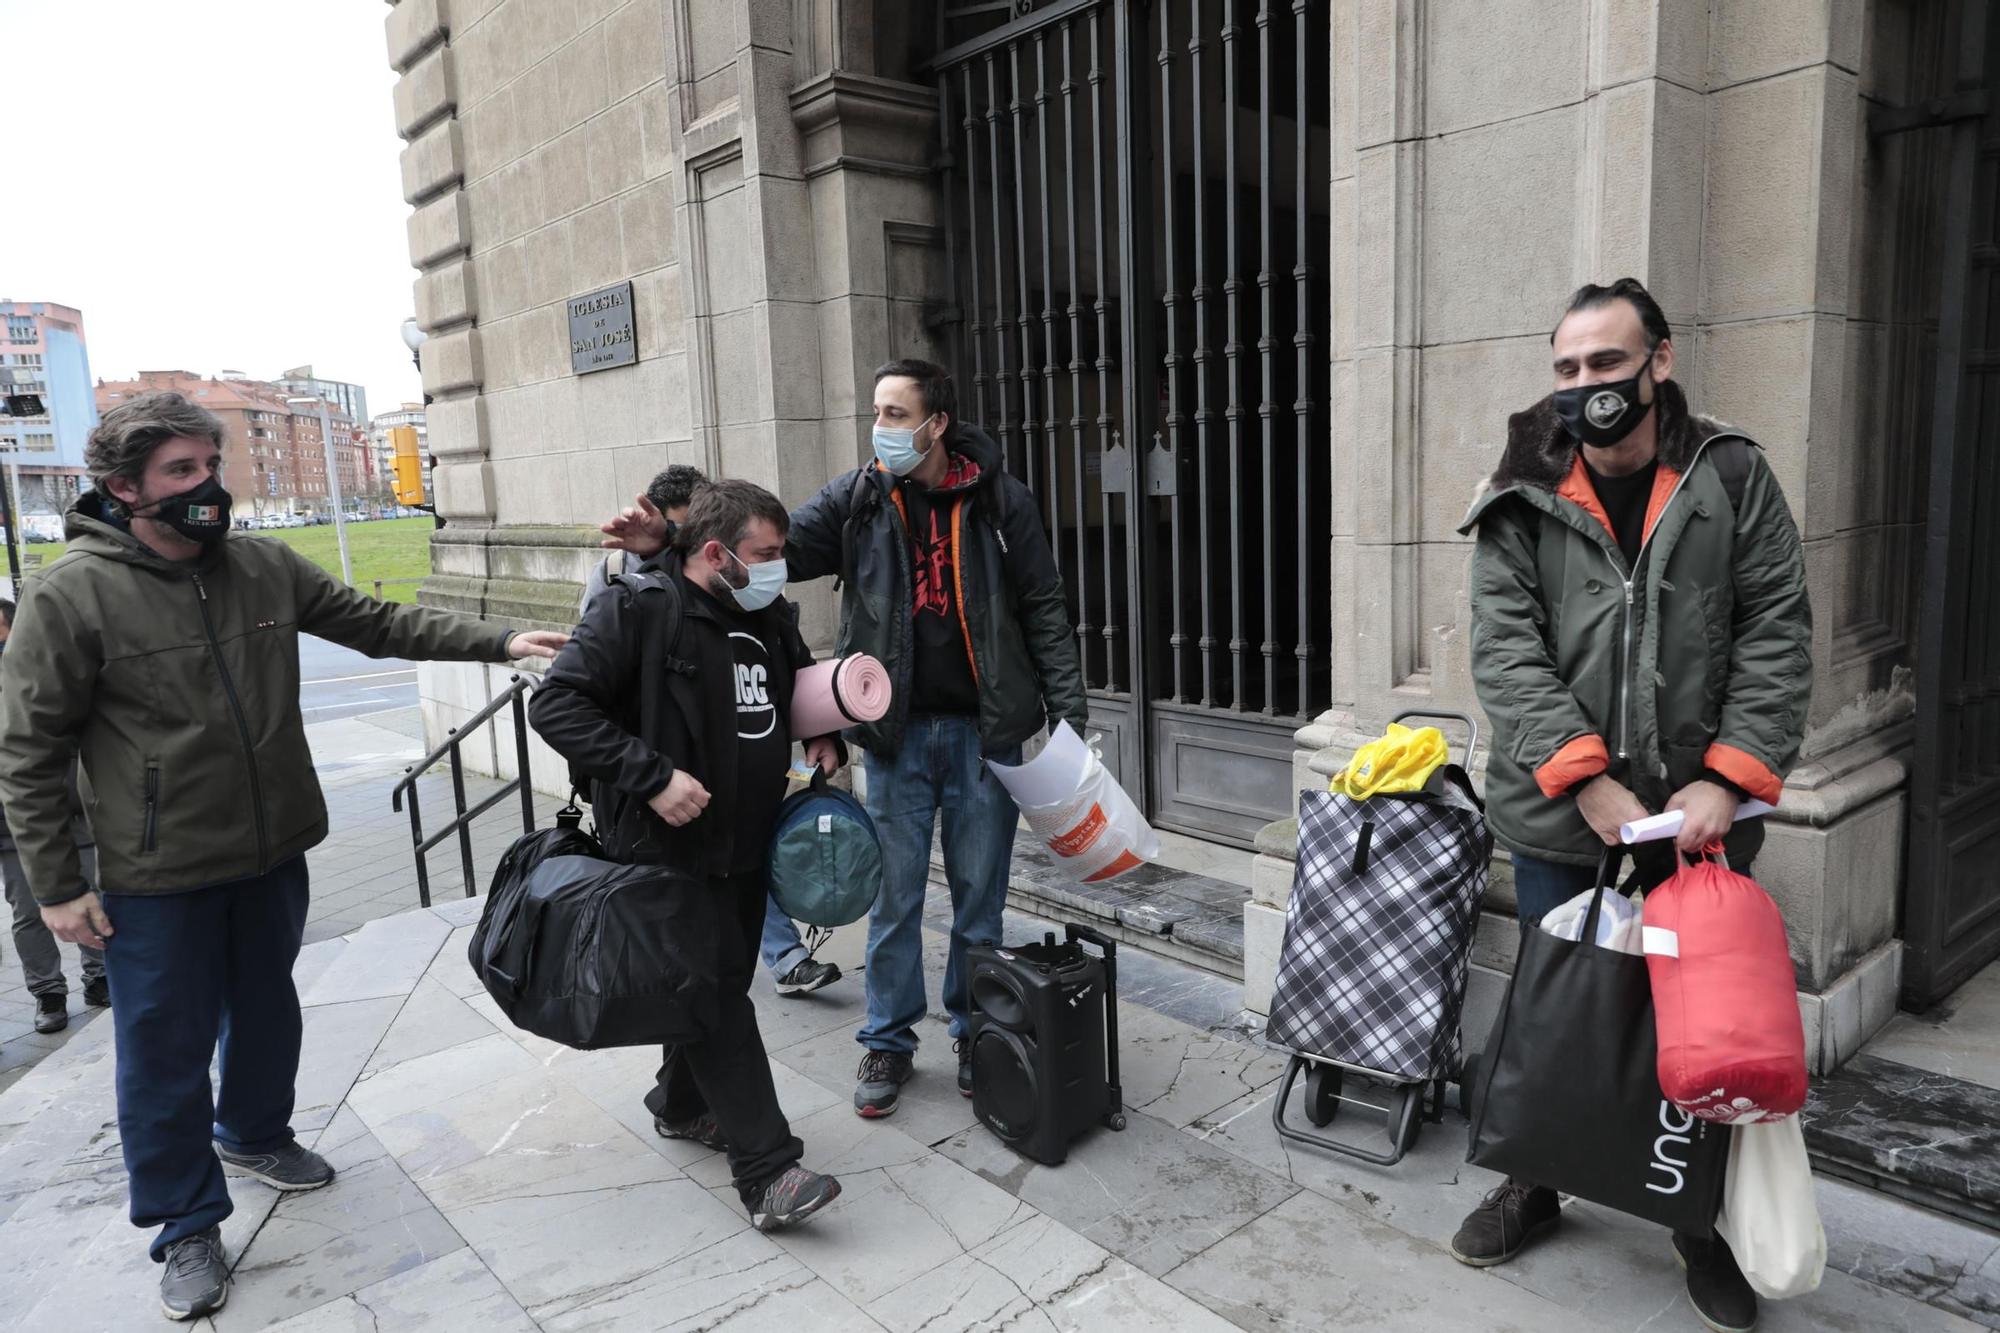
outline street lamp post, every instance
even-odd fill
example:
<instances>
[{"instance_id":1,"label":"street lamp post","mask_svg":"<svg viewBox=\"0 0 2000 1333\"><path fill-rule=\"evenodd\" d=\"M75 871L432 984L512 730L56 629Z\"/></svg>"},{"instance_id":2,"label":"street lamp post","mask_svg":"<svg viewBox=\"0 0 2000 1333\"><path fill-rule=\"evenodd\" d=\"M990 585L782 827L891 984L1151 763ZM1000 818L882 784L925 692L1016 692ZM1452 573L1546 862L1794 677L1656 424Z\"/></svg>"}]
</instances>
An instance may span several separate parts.
<instances>
[{"instance_id":1,"label":"street lamp post","mask_svg":"<svg viewBox=\"0 0 2000 1333\"><path fill-rule=\"evenodd\" d=\"M329 489L334 511L334 522L344 584L352 588L353 580L349 551L345 528L344 505L339 483L337 460L333 448L328 412L324 398L297 397L286 399L288 404L317 403L323 448L327 469Z\"/></svg>"}]
</instances>

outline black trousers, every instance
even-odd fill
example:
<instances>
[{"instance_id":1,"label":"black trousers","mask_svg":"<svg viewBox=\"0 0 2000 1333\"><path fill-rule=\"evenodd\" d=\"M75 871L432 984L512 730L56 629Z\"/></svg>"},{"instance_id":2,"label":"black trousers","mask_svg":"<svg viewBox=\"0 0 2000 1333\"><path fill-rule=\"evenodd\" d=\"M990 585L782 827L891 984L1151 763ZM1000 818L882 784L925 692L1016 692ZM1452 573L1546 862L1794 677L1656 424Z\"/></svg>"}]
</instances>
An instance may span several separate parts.
<instances>
[{"instance_id":1,"label":"black trousers","mask_svg":"<svg viewBox=\"0 0 2000 1333\"><path fill-rule=\"evenodd\" d=\"M710 888L717 896L719 998L715 1029L699 1042L665 1046L656 1084L644 1100L649 1112L677 1125L712 1111L726 1144L734 1183L746 1207L754 1204L770 1181L801 1160L803 1145L792 1133L779 1103L750 994L769 894L763 874L753 873L710 878Z\"/></svg>"}]
</instances>

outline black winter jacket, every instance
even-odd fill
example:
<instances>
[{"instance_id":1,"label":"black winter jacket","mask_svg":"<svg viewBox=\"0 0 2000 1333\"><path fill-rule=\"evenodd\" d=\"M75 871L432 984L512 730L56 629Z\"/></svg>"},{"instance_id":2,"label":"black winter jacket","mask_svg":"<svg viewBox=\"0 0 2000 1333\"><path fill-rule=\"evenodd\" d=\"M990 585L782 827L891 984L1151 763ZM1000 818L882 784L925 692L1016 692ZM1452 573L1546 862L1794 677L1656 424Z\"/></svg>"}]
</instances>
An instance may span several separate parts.
<instances>
[{"instance_id":1,"label":"black winter jacket","mask_svg":"<svg viewBox=\"0 0 2000 1333\"><path fill-rule=\"evenodd\" d=\"M1036 501L1025 485L1002 468L998 448L978 427L958 425L946 445L964 461L932 496L934 504L950 510L960 597L956 597L980 699L979 733L983 750L994 752L1022 743L1053 721L1067 719L1080 735L1087 727L1088 703L1075 631ZM786 556L795 583L838 574L844 587L836 654L868 653L885 663L894 683L895 701L888 716L845 733L873 754L894 756L907 729L914 657L911 544L903 515L892 493L895 480L872 464L839 476L793 513Z\"/></svg>"}]
</instances>

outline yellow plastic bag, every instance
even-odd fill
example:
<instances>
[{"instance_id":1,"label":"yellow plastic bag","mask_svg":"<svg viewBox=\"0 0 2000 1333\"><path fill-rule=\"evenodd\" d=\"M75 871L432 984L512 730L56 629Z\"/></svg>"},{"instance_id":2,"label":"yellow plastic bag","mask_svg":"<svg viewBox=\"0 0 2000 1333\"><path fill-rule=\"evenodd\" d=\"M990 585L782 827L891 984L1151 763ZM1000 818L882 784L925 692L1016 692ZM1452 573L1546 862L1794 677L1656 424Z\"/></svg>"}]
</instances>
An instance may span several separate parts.
<instances>
[{"instance_id":1,"label":"yellow plastic bag","mask_svg":"<svg viewBox=\"0 0 2000 1333\"><path fill-rule=\"evenodd\" d=\"M1332 779L1329 789L1361 800L1386 792L1408 792L1421 790L1433 771L1448 761L1448 748L1441 731L1433 726L1414 730L1391 722L1385 735L1359 749L1346 768Z\"/></svg>"}]
</instances>

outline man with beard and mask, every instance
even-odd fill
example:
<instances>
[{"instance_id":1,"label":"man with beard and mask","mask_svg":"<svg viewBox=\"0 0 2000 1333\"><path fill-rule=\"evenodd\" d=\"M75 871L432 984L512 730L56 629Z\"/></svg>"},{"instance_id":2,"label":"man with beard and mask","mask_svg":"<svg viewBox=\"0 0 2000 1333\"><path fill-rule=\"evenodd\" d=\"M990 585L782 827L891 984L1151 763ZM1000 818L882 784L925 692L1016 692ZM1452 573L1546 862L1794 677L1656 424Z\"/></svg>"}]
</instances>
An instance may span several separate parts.
<instances>
[{"instance_id":1,"label":"man with beard and mask","mask_svg":"<svg viewBox=\"0 0 2000 1333\"><path fill-rule=\"evenodd\" d=\"M1076 637L1037 502L1026 486L1003 469L999 450L984 432L957 419L953 380L941 367L922 360L897 360L875 371L873 462L836 478L794 513L786 554L794 580L840 576L843 601L837 654L868 653L885 663L895 684L890 714L847 733L866 750L866 804L884 843L884 883L870 920L865 969L868 1013L856 1039L864 1046L854 1098L856 1113L869 1118L891 1115L912 1072L918 1025L927 1012L921 925L933 830L939 824L953 914L942 995L956 1052L958 1090L972 1095L966 948L999 942L1018 809L983 761L1019 764L1023 742L1061 719L1084 735L1089 708ZM603 526L611 541L643 555L658 548L660 535L643 514L629 510Z\"/></svg>"},{"instance_id":2,"label":"man with beard and mask","mask_svg":"<svg viewBox=\"0 0 2000 1333\"><path fill-rule=\"evenodd\" d=\"M593 811L609 857L622 863L666 865L707 884L719 908L714 953L720 985L714 1027L696 1042L666 1046L655 1086L645 1099L657 1133L726 1152L735 1188L758 1230L774 1231L803 1221L838 1197L839 1183L800 1166L802 1150L779 1104L750 991L769 896L765 877L769 845L785 794L794 738L789 725L795 672L811 663L792 604L785 600L787 512L774 495L748 482L730 479L698 489L670 553L645 569L619 574L589 608L531 700L530 719L538 733L594 785ZM838 736L803 737L805 757L830 774L846 760Z\"/></svg>"},{"instance_id":3,"label":"man with beard and mask","mask_svg":"<svg viewBox=\"0 0 2000 1333\"><path fill-rule=\"evenodd\" d=\"M1510 420L1503 456L1460 530L1478 530L1471 571L1472 665L1480 700L1495 728L1486 783L1492 829L1511 853L1521 929L1591 886L1602 848L1619 844L1619 825L1664 809L1685 815L1678 841L1634 848L1638 879L1648 889L1672 875L1678 858L1720 839L1732 866L1746 873L1763 840L1761 820L1733 821L1746 796L1773 803L1799 754L1811 687L1811 619L1799 536L1789 506L1760 450L1737 430L1692 414L1673 376L1675 351L1664 313L1640 282L1627 278L1577 291L1551 337L1555 393ZM1453 1256L1476 1267L1503 1263L1560 1214L1556 1192L1513 1178L1487 1196L1452 1240ZM1757 1302L1724 1241L1673 1237L1692 1304L1711 1329L1739 1330L1755 1325Z\"/></svg>"},{"instance_id":4,"label":"man with beard and mask","mask_svg":"<svg viewBox=\"0 0 2000 1333\"><path fill-rule=\"evenodd\" d=\"M8 648L0 709L0 791L29 886L57 937L104 951L113 1008L119 1129L134 1225L156 1229L151 1256L163 1265L161 1305L171 1319L192 1319L224 1305L229 1274L218 1226L232 1211L225 1172L294 1192L328 1185L334 1169L295 1140L290 1125L303 1022L292 976L308 905L307 851L327 835L327 816L300 713L298 634L308 632L372 656L496 662L555 653L567 635L512 631L471 616L377 601L342 585L281 542L230 531L231 498L220 482L222 422L176 392L134 397L107 412L89 439L85 457L94 485L66 515L67 552L29 583ZM101 893L86 882L71 834L66 778L80 755L97 840ZM220 1041L219 1090L209 1079Z\"/></svg>"}]
</instances>

